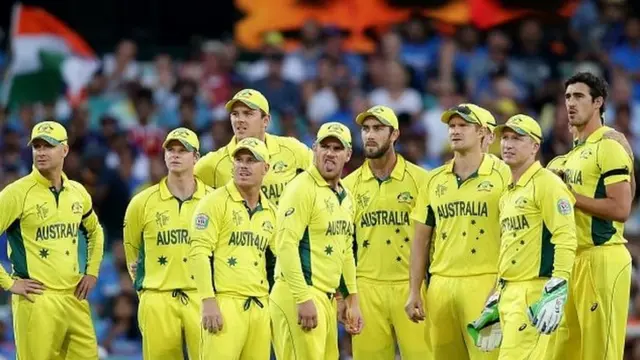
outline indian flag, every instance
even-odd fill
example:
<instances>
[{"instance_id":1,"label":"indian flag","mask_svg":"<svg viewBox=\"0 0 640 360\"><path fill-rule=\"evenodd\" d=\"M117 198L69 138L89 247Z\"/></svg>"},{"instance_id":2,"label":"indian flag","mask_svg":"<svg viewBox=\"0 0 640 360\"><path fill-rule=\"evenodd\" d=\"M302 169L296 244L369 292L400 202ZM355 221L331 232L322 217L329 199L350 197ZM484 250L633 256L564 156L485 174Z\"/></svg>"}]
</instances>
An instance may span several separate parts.
<instances>
[{"instance_id":1,"label":"indian flag","mask_svg":"<svg viewBox=\"0 0 640 360\"><path fill-rule=\"evenodd\" d=\"M17 4L14 8L12 18L11 41L11 60L6 79L3 85L2 101L4 105L12 106L35 103L54 103L65 89L72 101L77 100L99 66L99 61L93 51L83 38L54 16L40 8Z\"/></svg>"}]
</instances>

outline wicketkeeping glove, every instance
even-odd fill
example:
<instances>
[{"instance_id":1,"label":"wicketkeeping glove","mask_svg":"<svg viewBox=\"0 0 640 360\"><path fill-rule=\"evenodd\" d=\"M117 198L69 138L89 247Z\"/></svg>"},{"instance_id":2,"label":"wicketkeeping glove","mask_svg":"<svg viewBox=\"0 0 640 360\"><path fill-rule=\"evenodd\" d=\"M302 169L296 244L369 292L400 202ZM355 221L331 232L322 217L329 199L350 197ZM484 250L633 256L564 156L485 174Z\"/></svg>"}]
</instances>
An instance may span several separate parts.
<instances>
[{"instance_id":1,"label":"wicketkeeping glove","mask_svg":"<svg viewBox=\"0 0 640 360\"><path fill-rule=\"evenodd\" d=\"M483 351L492 351L500 346L502 338L502 333L499 321L498 302L499 298L499 294L496 292L489 297L479 318L467 325L467 331L474 341L475 345Z\"/></svg>"},{"instance_id":2,"label":"wicketkeeping glove","mask_svg":"<svg viewBox=\"0 0 640 360\"><path fill-rule=\"evenodd\" d=\"M563 314L565 304L567 300L568 284L566 280L558 278L552 278L546 282L540 300L528 308L528 315L532 323L541 334L550 334L557 329Z\"/></svg>"}]
</instances>

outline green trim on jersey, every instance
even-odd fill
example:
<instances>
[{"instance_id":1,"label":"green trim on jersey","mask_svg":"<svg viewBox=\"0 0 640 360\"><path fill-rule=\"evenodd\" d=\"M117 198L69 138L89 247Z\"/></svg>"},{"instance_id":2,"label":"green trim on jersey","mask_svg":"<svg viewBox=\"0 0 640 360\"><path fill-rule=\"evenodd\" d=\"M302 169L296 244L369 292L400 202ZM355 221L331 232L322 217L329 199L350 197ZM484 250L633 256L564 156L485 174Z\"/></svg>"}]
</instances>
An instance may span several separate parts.
<instances>
[{"instance_id":1,"label":"green trim on jersey","mask_svg":"<svg viewBox=\"0 0 640 360\"><path fill-rule=\"evenodd\" d=\"M134 284L134 288L138 291L142 291L145 275L145 255L144 236L142 236L141 244L137 262L137 268L135 276Z\"/></svg>"},{"instance_id":2,"label":"green trim on jersey","mask_svg":"<svg viewBox=\"0 0 640 360\"><path fill-rule=\"evenodd\" d=\"M603 219L593 216L591 224L591 235L594 245L598 246L606 243L615 235L616 231L612 221ZM606 198L606 187L604 181L607 175L606 174L602 174L599 179L596 186L594 196L595 199L601 199Z\"/></svg>"},{"instance_id":3,"label":"green trim on jersey","mask_svg":"<svg viewBox=\"0 0 640 360\"><path fill-rule=\"evenodd\" d=\"M299 244L299 253L301 264L303 274L307 285L313 285L312 276L311 251L310 238L308 225L304 232L301 240Z\"/></svg>"},{"instance_id":4,"label":"green trim on jersey","mask_svg":"<svg viewBox=\"0 0 640 360\"><path fill-rule=\"evenodd\" d=\"M551 241L552 235L544 222L543 224L541 239L540 265L539 276L542 277L552 277L555 251L555 245Z\"/></svg>"},{"instance_id":5,"label":"green trim on jersey","mask_svg":"<svg viewBox=\"0 0 640 360\"><path fill-rule=\"evenodd\" d=\"M25 279L29 279L29 275L24 241L20 227L20 220L15 220L6 231L8 242L11 248L11 252L10 259L13 265L14 274L20 278Z\"/></svg>"}]
</instances>

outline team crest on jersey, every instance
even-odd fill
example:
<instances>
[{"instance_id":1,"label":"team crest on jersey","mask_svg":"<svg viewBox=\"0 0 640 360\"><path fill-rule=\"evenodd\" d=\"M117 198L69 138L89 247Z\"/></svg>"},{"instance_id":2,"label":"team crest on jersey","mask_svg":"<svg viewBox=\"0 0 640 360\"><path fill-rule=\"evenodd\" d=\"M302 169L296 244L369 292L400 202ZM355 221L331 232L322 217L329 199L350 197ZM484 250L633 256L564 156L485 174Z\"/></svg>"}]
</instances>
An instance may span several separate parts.
<instances>
[{"instance_id":1,"label":"team crest on jersey","mask_svg":"<svg viewBox=\"0 0 640 360\"><path fill-rule=\"evenodd\" d=\"M494 185L489 181L482 181L477 187L477 191L480 191L489 192L493 189Z\"/></svg>"},{"instance_id":2,"label":"team crest on jersey","mask_svg":"<svg viewBox=\"0 0 640 360\"><path fill-rule=\"evenodd\" d=\"M560 199L559 201L558 199L557 206L558 212L563 215L570 215L571 213L571 205L568 200L564 199Z\"/></svg>"},{"instance_id":3,"label":"team crest on jersey","mask_svg":"<svg viewBox=\"0 0 640 360\"><path fill-rule=\"evenodd\" d=\"M356 198L356 200L358 204L359 207L363 208L367 206L369 204L370 200L370 196L368 192L364 194L358 194Z\"/></svg>"},{"instance_id":4,"label":"team crest on jersey","mask_svg":"<svg viewBox=\"0 0 640 360\"><path fill-rule=\"evenodd\" d=\"M158 227L162 228L167 225L168 221L169 223L168 209L167 211L161 212L156 212L155 216L155 220Z\"/></svg>"},{"instance_id":5,"label":"team crest on jersey","mask_svg":"<svg viewBox=\"0 0 640 360\"><path fill-rule=\"evenodd\" d=\"M36 209L37 215L40 220L44 220L47 217L49 210L46 205L47 205L46 201L45 203L36 205Z\"/></svg>"},{"instance_id":6,"label":"team crest on jersey","mask_svg":"<svg viewBox=\"0 0 640 360\"><path fill-rule=\"evenodd\" d=\"M74 202L72 205L72 212L75 214L82 214L83 208L82 204L79 202Z\"/></svg>"},{"instance_id":7,"label":"team crest on jersey","mask_svg":"<svg viewBox=\"0 0 640 360\"><path fill-rule=\"evenodd\" d=\"M233 210L232 217L233 222L235 226L239 226L241 224L243 220L241 211L237 210Z\"/></svg>"},{"instance_id":8,"label":"team crest on jersey","mask_svg":"<svg viewBox=\"0 0 640 360\"><path fill-rule=\"evenodd\" d=\"M274 229L273 225L272 224L269 220L267 220L262 223L262 229L267 232L272 233Z\"/></svg>"},{"instance_id":9,"label":"team crest on jersey","mask_svg":"<svg viewBox=\"0 0 640 360\"><path fill-rule=\"evenodd\" d=\"M399 194L398 193L397 199L399 203L410 203L412 202L414 198L411 194L411 193L407 191Z\"/></svg>"},{"instance_id":10,"label":"team crest on jersey","mask_svg":"<svg viewBox=\"0 0 640 360\"><path fill-rule=\"evenodd\" d=\"M438 184L436 187L436 196L439 197L443 196L447 191L447 187L445 184L447 183L442 183L444 184Z\"/></svg>"},{"instance_id":11,"label":"team crest on jersey","mask_svg":"<svg viewBox=\"0 0 640 360\"><path fill-rule=\"evenodd\" d=\"M331 198L326 198L324 202L325 202L325 205L326 209L330 214L334 212L334 209L335 205Z\"/></svg>"},{"instance_id":12,"label":"team crest on jersey","mask_svg":"<svg viewBox=\"0 0 640 360\"><path fill-rule=\"evenodd\" d=\"M592 149L590 148L586 148L580 152L580 158L583 159L588 159L593 153Z\"/></svg>"},{"instance_id":13,"label":"team crest on jersey","mask_svg":"<svg viewBox=\"0 0 640 360\"><path fill-rule=\"evenodd\" d=\"M195 228L199 230L203 230L207 228L209 221L209 217L205 214L201 213L196 216L195 221Z\"/></svg>"},{"instance_id":14,"label":"team crest on jersey","mask_svg":"<svg viewBox=\"0 0 640 360\"><path fill-rule=\"evenodd\" d=\"M523 208L527 206L528 201L524 196L520 196L515 202L515 206L522 209Z\"/></svg>"},{"instance_id":15,"label":"team crest on jersey","mask_svg":"<svg viewBox=\"0 0 640 360\"><path fill-rule=\"evenodd\" d=\"M288 167L288 165L282 161L278 161L278 162L274 164L272 168L274 173L281 173L285 171Z\"/></svg>"}]
</instances>

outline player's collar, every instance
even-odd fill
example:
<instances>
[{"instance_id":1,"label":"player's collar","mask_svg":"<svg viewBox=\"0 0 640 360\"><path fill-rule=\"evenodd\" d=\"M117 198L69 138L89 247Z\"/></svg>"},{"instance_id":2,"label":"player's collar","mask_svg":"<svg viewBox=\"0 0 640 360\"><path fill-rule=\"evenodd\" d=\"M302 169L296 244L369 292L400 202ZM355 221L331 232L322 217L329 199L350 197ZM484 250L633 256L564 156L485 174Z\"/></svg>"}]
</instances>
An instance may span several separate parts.
<instances>
[{"instance_id":1,"label":"player's collar","mask_svg":"<svg viewBox=\"0 0 640 360\"><path fill-rule=\"evenodd\" d=\"M531 179L542 167L541 163L539 161L535 161L521 176L519 180L517 181L516 186L522 187L526 185ZM513 184L510 184L509 188L513 188Z\"/></svg>"},{"instance_id":2,"label":"player's collar","mask_svg":"<svg viewBox=\"0 0 640 360\"><path fill-rule=\"evenodd\" d=\"M49 188L53 186L51 182L46 178L33 166L32 169L31 175L38 183L43 185ZM66 183L68 182L68 178L64 172L61 172L62 181L61 188L64 188Z\"/></svg>"},{"instance_id":3,"label":"player's collar","mask_svg":"<svg viewBox=\"0 0 640 360\"><path fill-rule=\"evenodd\" d=\"M396 154L397 161L390 175L390 177L401 181L404 177L406 166L406 161L400 154ZM374 175L370 167L370 161L368 158L363 165L362 175L364 180L369 180L374 178Z\"/></svg>"},{"instance_id":4,"label":"player's collar","mask_svg":"<svg viewBox=\"0 0 640 360\"><path fill-rule=\"evenodd\" d=\"M225 186L226 191L234 202L244 203L246 207L246 203L233 180L230 180ZM265 209L269 207L268 201L265 195L260 190L259 209L257 210Z\"/></svg>"},{"instance_id":5,"label":"player's collar","mask_svg":"<svg viewBox=\"0 0 640 360\"><path fill-rule=\"evenodd\" d=\"M160 196L162 200L168 200L174 197L174 196L170 191L167 184L167 177L165 176L159 183L159 188ZM204 183L199 179L194 177L196 182L196 186L195 191L191 197L195 199L200 199L204 197L206 193Z\"/></svg>"},{"instance_id":6,"label":"player's collar","mask_svg":"<svg viewBox=\"0 0 640 360\"><path fill-rule=\"evenodd\" d=\"M602 138L607 131L613 130L613 129L607 126L601 126L601 127L588 136L586 140L584 141L575 140L574 143L574 147L582 145L585 143L594 143L602 139Z\"/></svg>"},{"instance_id":7,"label":"player's collar","mask_svg":"<svg viewBox=\"0 0 640 360\"><path fill-rule=\"evenodd\" d=\"M494 164L494 160L490 155L484 154L480 165L476 172L479 175L488 175L492 172ZM445 170L449 173L453 173L454 163L454 158L448 164L447 162Z\"/></svg>"},{"instance_id":8,"label":"player's collar","mask_svg":"<svg viewBox=\"0 0 640 360\"><path fill-rule=\"evenodd\" d=\"M278 142L274 136L265 132L265 144L270 155L280 152L280 146ZM237 145L237 139L235 135L234 135L226 147L229 157L232 157L233 152Z\"/></svg>"}]
</instances>

